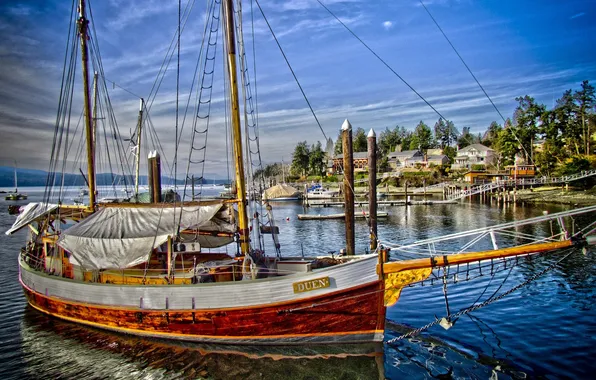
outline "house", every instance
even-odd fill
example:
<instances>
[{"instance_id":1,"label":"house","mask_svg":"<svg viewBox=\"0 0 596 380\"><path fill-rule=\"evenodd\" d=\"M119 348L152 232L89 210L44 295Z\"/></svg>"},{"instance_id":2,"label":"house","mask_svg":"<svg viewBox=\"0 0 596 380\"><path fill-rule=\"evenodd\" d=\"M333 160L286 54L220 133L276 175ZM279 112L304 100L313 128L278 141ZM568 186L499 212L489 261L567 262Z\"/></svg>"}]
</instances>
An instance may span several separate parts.
<instances>
[{"instance_id":1,"label":"house","mask_svg":"<svg viewBox=\"0 0 596 380\"><path fill-rule=\"evenodd\" d=\"M427 166L437 166L446 165L449 163L449 159L446 155L442 154L438 154L440 155L427 155L427 161L426 159Z\"/></svg>"},{"instance_id":2,"label":"house","mask_svg":"<svg viewBox=\"0 0 596 380\"><path fill-rule=\"evenodd\" d=\"M352 157L353 155L353 163L354 171L368 171L368 152L353 152ZM339 154L333 158L332 174L335 173L343 173L343 154Z\"/></svg>"},{"instance_id":3,"label":"house","mask_svg":"<svg viewBox=\"0 0 596 380\"><path fill-rule=\"evenodd\" d=\"M388 161L389 165L392 169L396 169L415 166L416 163L420 163L424 162L424 156L421 151L417 150L407 150L409 151L397 152L398 151L392 152L388 155Z\"/></svg>"},{"instance_id":4,"label":"house","mask_svg":"<svg viewBox=\"0 0 596 380\"><path fill-rule=\"evenodd\" d=\"M481 144L473 144L459 150L452 166L453 169L471 169L473 165L484 165L485 167L494 163L496 159L496 151Z\"/></svg>"}]
</instances>

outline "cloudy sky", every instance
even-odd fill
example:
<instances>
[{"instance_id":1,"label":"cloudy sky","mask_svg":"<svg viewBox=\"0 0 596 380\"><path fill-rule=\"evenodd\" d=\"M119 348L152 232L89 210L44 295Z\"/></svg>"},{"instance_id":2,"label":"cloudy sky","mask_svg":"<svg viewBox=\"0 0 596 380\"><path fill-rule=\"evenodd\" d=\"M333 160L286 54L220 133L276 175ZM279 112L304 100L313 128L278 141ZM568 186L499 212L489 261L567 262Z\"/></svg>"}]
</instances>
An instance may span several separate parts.
<instances>
[{"instance_id":1,"label":"cloudy sky","mask_svg":"<svg viewBox=\"0 0 596 380\"><path fill-rule=\"evenodd\" d=\"M528 94L550 107L565 89L577 88L582 80L596 81L596 1L589 0L423 0L425 4L504 116L511 116L515 106L515 97ZM439 116L339 24L316 0L259 0L261 5L322 125L325 135L336 140L342 121L348 117L354 128L382 130L399 125L412 130L421 119L432 126ZM0 5L0 166L11 166L16 158L20 167L47 170L58 103L67 34L70 21L70 1L48 0L3 0ZM321 0L335 14L445 117L453 121L458 128L470 127L473 132L483 132L493 119L502 123L500 117L435 25L418 0ZM106 79L117 84L108 86L117 121L125 138L136 122L139 96L148 98L177 27L178 0L92 0L91 6ZM306 140L310 144L325 140L254 2L254 28L250 24L251 0L243 3L246 41L252 57L253 29L256 55L256 77L258 102L260 146L264 163L289 160L297 142ZM206 13L205 1L191 1L193 6L182 37L180 69L181 105L183 113L199 54ZM151 120L167 153L173 152L175 116L175 65L173 61L151 106ZM213 91L213 118L209 134L206 176L226 178L226 147L223 124L223 91ZM222 85L222 64L217 62L215 86ZM255 66L251 59L250 73L253 78Z\"/></svg>"}]
</instances>

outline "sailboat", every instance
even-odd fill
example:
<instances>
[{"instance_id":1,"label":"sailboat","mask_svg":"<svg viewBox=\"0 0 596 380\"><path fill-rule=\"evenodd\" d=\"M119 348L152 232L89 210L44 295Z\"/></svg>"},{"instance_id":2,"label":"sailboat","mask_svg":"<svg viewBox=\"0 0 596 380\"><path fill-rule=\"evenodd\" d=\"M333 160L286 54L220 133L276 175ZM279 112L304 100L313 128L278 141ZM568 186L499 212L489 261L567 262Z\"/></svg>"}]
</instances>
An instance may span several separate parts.
<instances>
[{"instance_id":1,"label":"sailboat","mask_svg":"<svg viewBox=\"0 0 596 380\"><path fill-rule=\"evenodd\" d=\"M595 243L595 239L570 231L522 243L506 234L503 242L496 241L500 232L518 228L518 224L475 231L462 237L474 237L464 248L435 250L439 240L407 245L404 253L430 246L427 257L396 261L388 247L378 243L377 236L372 240L370 253L356 256L353 248L341 256L319 257L306 254L282 255L277 242L275 255L266 255L251 234L261 229L250 226L244 166L243 141L237 83L237 40L233 0L222 0L221 5L225 34L231 134L234 149L236 193L234 199L162 203L160 190L159 157L153 154L149 164L151 203L98 203L96 199L93 122L87 73L88 20L85 0L79 0L77 21L81 48L89 192L89 204L84 206L45 202L28 204L6 234L28 228L29 236L26 246L18 255L19 279L29 304L38 311L68 321L127 334L208 343L261 345L362 343L383 341L387 307L396 303L404 287L424 281L449 268ZM490 248L477 251L471 250L482 236L495 240ZM562 220L570 215L552 214L530 223L543 223ZM211 250L235 244L236 254ZM578 209L577 214L595 213L596 208ZM270 217L269 231L275 236L276 229ZM348 122L344 132L351 133Z\"/></svg>"},{"instance_id":2,"label":"sailboat","mask_svg":"<svg viewBox=\"0 0 596 380\"><path fill-rule=\"evenodd\" d=\"M18 192L18 183L17 168L16 163L15 161L14 174L14 178L15 190L13 193L9 193L5 196L5 200L16 201L21 200L25 200L27 199L27 195Z\"/></svg>"}]
</instances>

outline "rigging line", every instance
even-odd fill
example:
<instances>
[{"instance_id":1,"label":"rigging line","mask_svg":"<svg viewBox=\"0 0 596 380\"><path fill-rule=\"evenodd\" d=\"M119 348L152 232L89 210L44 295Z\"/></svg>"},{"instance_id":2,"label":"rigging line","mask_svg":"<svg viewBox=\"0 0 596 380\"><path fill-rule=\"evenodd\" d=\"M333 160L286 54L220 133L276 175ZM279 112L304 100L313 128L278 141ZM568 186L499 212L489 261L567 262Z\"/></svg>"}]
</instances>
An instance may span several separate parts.
<instances>
[{"instance_id":1,"label":"rigging line","mask_svg":"<svg viewBox=\"0 0 596 380\"><path fill-rule=\"evenodd\" d=\"M168 48L156 77L149 94L147 98L147 110L150 110L160 88L172 58L173 54L173 50L172 46L176 40L176 34L174 34ZM196 0L193 0L192 3L188 2L185 9L185 14L186 18L183 25L182 29L183 31L186 24ZM186 10L189 9L188 12Z\"/></svg>"},{"instance_id":2,"label":"rigging line","mask_svg":"<svg viewBox=\"0 0 596 380\"><path fill-rule=\"evenodd\" d=\"M395 75L412 91L438 115L445 120L448 120L419 93L401 76L384 60L361 39L345 24L328 8L319 0L316 1L329 13L351 34L361 43L382 63Z\"/></svg>"},{"instance_id":3,"label":"rigging line","mask_svg":"<svg viewBox=\"0 0 596 380\"><path fill-rule=\"evenodd\" d=\"M60 128L60 124L62 105L65 104L67 91L65 88L65 84L69 84L67 79L70 74L70 70L72 66L67 66L69 55L71 58L73 53L69 54L70 50L69 48L72 43L75 47L76 45L73 41L76 41L76 29L73 34L73 23L69 22L64 60L64 64L62 73L60 94L58 104L58 113L57 113L51 152L48 174L46 178L46 184L44 194L49 194L49 189L53 186L55 175L55 170L51 170L55 167L54 153L55 155L58 137L63 129ZM72 0L71 9L71 14L69 20L73 20L73 18L75 7L75 0ZM47 200L49 203L49 198Z\"/></svg>"},{"instance_id":4,"label":"rigging line","mask_svg":"<svg viewBox=\"0 0 596 380\"><path fill-rule=\"evenodd\" d=\"M119 85L115 82L107 78L104 78L105 81L109 82L115 87L117 87L121 89L139 99L143 98L142 97L123 87Z\"/></svg>"},{"instance_id":5,"label":"rigging line","mask_svg":"<svg viewBox=\"0 0 596 380\"><path fill-rule=\"evenodd\" d=\"M493 101L478 80L472 71L458 51L447 36L436 20L425 5L422 0L418 0L423 7L434 23L445 38L454 51L475 81L483 92L503 121L505 123L505 119Z\"/></svg>"},{"instance_id":6,"label":"rigging line","mask_svg":"<svg viewBox=\"0 0 596 380\"><path fill-rule=\"evenodd\" d=\"M262 9L258 0L255 0L256 3L276 43L282 54L284 59L290 70L297 84L315 119L326 141L328 139L313 109L302 87L283 50L269 22Z\"/></svg>"}]
</instances>

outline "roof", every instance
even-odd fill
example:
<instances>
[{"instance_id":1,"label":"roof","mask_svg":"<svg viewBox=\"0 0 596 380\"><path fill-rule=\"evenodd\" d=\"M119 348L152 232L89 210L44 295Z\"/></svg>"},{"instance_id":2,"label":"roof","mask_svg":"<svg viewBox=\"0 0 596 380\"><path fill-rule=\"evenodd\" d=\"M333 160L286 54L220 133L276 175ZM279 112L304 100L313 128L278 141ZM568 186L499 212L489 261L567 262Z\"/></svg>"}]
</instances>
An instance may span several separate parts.
<instances>
[{"instance_id":1,"label":"roof","mask_svg":"<svg viewBox=\"0 0 596 380\"><path fill-rule=\"evenodd\" d=\"M448 157L445 155L432 155L427 157L427 161L436 160L442 160Z\"/></svg>"},{"instance_id":2,"label":"roof","mask_svg":"<svg viewBox=\"0 0 596 380\"><path fill-rule=\"evenodd\" d=\"M408 151L396 152L392 152L387 156L390 158L404 157L408 158L416 156L420 156L423 154L418 150L406 150Z\"/></svg>"},{"instance_id":3,"label":"roof","mask_svg":"<svg viewBox=\"0 0 596 380\"><path fill-rule=\"evenodd\" d=\"M353 152L353 159L367 159L368 157L368 153L366 152ZM339 154L334 157L336 159L343 159L343 154Z\"/></svg>"},{"instance_id":4,"label":"roof","mask_svg":"<svg viewBox=\"0 0 596 380\"><path fill-rule=\"evenodd\" d=\"M459 149L458 154L462 152L467 152L473 150L475 150L483 152L494 151L494 150L485 146L481 144L472 144L470 145L465 147L461 149Z\"/></svg>"}]
</instances>

